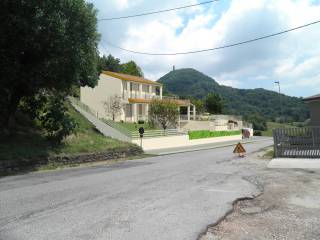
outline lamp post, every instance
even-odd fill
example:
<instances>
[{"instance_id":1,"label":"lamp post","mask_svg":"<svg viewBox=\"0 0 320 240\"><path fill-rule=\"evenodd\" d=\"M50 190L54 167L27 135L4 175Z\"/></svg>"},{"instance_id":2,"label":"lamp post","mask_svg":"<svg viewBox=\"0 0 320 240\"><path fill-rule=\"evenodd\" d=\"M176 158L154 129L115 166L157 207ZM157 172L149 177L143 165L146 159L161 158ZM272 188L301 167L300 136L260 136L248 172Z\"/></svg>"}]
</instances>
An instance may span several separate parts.
<instances>
[{"instance_id":1,"label":"lamp post","mask_svg":"<svg viewBox=\"0 0 320 240\"><path fill-rule=\"evenodd\" d=\"M283 113L282 104L281 92L280 83L279 81L278 81L273 82L278 85L279 94L280 108L280 113L281 111L280 116L280 123L281 121Z\"/></svg>"}]
</instances>

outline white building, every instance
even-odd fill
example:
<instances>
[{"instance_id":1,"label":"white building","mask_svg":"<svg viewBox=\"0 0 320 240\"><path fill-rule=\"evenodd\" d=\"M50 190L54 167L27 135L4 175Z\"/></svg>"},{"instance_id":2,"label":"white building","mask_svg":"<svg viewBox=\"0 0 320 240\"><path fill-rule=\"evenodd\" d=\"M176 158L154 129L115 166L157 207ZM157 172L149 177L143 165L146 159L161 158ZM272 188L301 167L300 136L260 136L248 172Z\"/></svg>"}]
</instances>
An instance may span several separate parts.
<instances>
[{"instance_id":1,"label":"white building","mask_svg":"<svg viewBox=\"0 0 320 240\"><path fill-rule=\"evenodd\" d=\"M162 93L163 87L161 83L130 75L107 71L103 71L100 76L97 86L93 88L87 87L81 87L80 94L80 101L86 105L91 109L101 118L111 118L110 114L106 113L103 103L111 98L116 96L120 98L123 104L123 108L118 116L114 119L118 121L122 120L128 122L136 122L140 120L148 120L149 105L153 99L163 99ZM192 111L192 116L195 116L195 107L191 104L189 100L182 100L176 99L177 105L187 107L187 119L190 120L191 114L191 106L193 106Z\"/></svg>"},{"instance_id":2,"label":"white building","mask_svg":"<svg viewBox=\"0 0 320 240\"><path fill-rule=\"evenodd\" d=\"M313 96L309 97L308 97L304 99L307 104L308 104L310 111L310 125L313 126L320 126L320 94L316 95Z\"/></svg>"}]
</instances>

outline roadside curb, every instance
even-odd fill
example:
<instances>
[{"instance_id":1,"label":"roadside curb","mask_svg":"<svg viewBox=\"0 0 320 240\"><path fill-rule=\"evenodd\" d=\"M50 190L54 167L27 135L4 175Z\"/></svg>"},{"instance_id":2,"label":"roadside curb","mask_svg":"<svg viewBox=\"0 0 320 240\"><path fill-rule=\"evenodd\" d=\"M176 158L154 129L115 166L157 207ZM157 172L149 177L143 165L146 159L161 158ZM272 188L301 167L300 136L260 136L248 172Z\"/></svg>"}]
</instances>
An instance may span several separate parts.
<instances>
[{"instance_id":1,"label":"roadside curb","mask_svg":"<svg viewBox=\"0 0 320 240\"><path fill-rule=\"evenodd\" d=\"M229 144L225 144L216 146L211 146L195 149L191 149L179 150L170 152L160 153L162 154L152 153L154 152L150 151L151 152L145 151L145 153L150 154L152 154L156 156L161 156L177 154L189 152L194 152L198 151L214 149L219 148L234 146L237 143L227 143ZM257 143L258 142L269 141L272 139L262 139L260 140L254 140L242 142L240 141L243 144Z\"/></svg>"}]
</instances>

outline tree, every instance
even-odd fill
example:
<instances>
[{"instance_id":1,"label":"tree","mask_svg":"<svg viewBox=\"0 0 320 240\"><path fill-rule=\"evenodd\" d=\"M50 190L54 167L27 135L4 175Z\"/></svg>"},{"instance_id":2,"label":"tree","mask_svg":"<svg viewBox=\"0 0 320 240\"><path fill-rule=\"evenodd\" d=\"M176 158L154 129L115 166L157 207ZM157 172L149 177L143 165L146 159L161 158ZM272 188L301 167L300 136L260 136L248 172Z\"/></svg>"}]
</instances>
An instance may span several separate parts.
<instances>
[{"instance_id":1,"label":"tree","mask_svg":"<svg viewBox=\"0 0 320 240\"><path fill-rule=\"evenodd\" d=\"M129 61L129 62L122 64L121 65L121 73L132 75L136 76L143 77L143 73L140 67L133 61Z\"/></svg>"},{"instance_id":2,"label":"tree","mask_svg":"<svg viewBox=\"0 0 320 240\"><path fill-rule=\"evenodd\" d=\"M120 59L118 58L113 57L110 53L107 57L104 55L100 58L99 59L99 66L100 70L109 71L117 72L121 72L121 67L122 67L120 63Z\"/></svg>"},{"instance_id":3,"label":"tree","mask_svg":"<svg viewBox=\"0 0 320 240\"><path fill-rule=\"evenodd\" d=\"M201 114L205 112L206 108L205 110L205 104L203 100L201 99L191 98L190 101L191 99L191 103L195 105L197 114Z\"/></svg>"},{"instance_id":4,"label":"tree","mask_svg":"<svg viewBox=\"0 0 320 240\"><path fill-rule=\"evenodd\" d=\"M151 120L152 121L160 123L160 124L164 130L166 130L169 124L176 125L179 115L178 107L177 103L172 100L162 100L154 99L151 103L150 105L149 116Z\"/></svg>"},{"instance_id":5,"label":"tree","mask_svg":"<svg viewBox=\"0 0 320 240\"><path fill-rule=\"evenodd\" d=\"M205 106L207 111L212 114L217 114L222 113L223 106L223 102L221 97L217 94L212 93L208 94L205 100Z\"/></svg>"},{"instance_id":6,"label":"tree","mask_svg":"<svg viewBox=\"0 0 320 240\"><path fill-rule=\"evenodd\" d=\"M256 114L247 115L249 116L244 116L244 119L248 122L252 123L254 131L255 130L266 131L267 129L267 123L264 117L259 114L260 113L254 113Z\"/></svg>"},{"instance_id":7,"label":"tree","mask_svg":"<svg viewBox=\"0 0 320 240\"><path fill-rule=\"evenodd\" d=\"M108 100L103 102L103 104L105 111L107 115L111 114L113 122L114 120L115 122L115 117L119 114L120 114L123 107L122 101L120 96L115 95L111 97L110 96Z\"/></svg>"},{"instance_id":8,"label":"tree","mask_svg":"<svg viewBox=\"0 0 320 240\"><path fill-rule=\"evenodd\" d=\"M23 1L1 0L0 5L0 81L1 85L0 92L0 124L8 129L14 124L15 113L23 99L32 97L41 92L45 92L49 97L58 94L66 96L74 85L95 87L98 79L97 63L98 59L98 40L96 11L92 5L83 0L64 0L54 1L50 0L36 1Z\"/></svg>"},{"instance_id":9,"label":"tree","mask_svg":"<svg viewBox=\"0 0 320 240\"><path fill-rule=\"evenodd\" d=\"M63 97L59 96L53 96L48 98L48 100L41 111L38 117L40 124L45 129L46 135L49 139L56 143L59 143L66 136L75 131L77 124L68 114L66 106L64 105L64 101Z\"/></svg>"}]
</instances>

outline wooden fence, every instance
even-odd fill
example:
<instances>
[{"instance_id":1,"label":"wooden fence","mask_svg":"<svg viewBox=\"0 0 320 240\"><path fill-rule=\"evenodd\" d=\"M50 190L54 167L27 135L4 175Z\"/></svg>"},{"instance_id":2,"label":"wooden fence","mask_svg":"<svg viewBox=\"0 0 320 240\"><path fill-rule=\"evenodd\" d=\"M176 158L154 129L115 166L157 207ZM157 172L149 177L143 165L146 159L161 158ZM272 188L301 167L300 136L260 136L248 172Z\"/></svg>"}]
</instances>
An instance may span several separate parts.
<instances>
[{"instance_id":1,"label":"wooden fence","mask_svg":"<svg viewBox=\"0 0 320 240\"><path fill-rule=\"evenodd\" d=\"M302 128L295 128L275 129L273 130L274 146L275 156L278 157L301 158L320 158L320 127L304 127Z\"/></svg>"}]
</instances>

